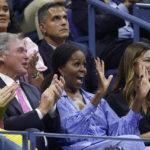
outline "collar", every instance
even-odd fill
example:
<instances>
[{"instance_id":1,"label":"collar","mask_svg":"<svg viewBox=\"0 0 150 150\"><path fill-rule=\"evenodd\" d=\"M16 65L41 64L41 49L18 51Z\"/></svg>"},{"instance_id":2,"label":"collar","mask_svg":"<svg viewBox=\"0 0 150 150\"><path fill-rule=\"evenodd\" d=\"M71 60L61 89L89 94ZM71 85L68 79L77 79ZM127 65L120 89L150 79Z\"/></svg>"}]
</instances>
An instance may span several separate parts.
<instances>
[{"instance_id":1,"label":"collar","mask_svg":"<svg viewBox=\"0 0 150 150\"><path fill-rule=\"evenodd\" d=\"M56 48L56 47L51 44L47 43L47 44L53 48L54 51Z\"/></svg>"},{"instance_id":2,"label":"collar","mask_svg":"<svg viewBox=\"0 0 150 150\"><path fill-rule=\"evenodd\" d=\"M85 91L84 89L80 88L82 94L86 97L91 100L93 98L94 94L90 93ZM66 92L65 93L65 89L62 94L62 97L67 97L68 96Z\"/></svg>"},{"instance_id":3,"label":"collar","mask_svg":"<svg viewBox=\"0 0 150 150\"><path fill-rule=\"evenodd\" d=\"M19 80L15 81L11 78L8 76L4 74L0 73L1 80L2 79L5 83L5 84L9 86L13 84L14 82L18 82L16 83L20 84Z\"/></svg>"}]
</instances>

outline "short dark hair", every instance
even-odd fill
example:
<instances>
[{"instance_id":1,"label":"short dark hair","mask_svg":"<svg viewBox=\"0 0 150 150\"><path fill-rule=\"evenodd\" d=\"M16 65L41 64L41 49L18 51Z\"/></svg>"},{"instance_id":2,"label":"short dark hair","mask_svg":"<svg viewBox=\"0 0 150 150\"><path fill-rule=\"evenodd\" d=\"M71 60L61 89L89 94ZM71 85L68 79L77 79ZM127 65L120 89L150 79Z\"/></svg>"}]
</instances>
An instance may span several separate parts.
<instances>
[{"instance_id":1,"label":"short dark hair","mask_svg":"<svg viewBox=\"0 0 150 150\"><path fill-rule=\"evenodd\" d=\"M52 67L54 74L58 74L56 75L60 76L60 73L58 69L64 66L73 54L77 51L82 51L79 49L80 48L76 46L71 44L63 44L59 46L55 49L55 50L52 57Z\"/></svg>"},{"instance_id":2,"label":"short dark hair","mask_svg":"<svg viewBox=\"0 0 150 150\"><path fill-rule=\"evenodd\" d=\"M45 4L38 10L38 20L39 24L44 23L45 23L46 20L48 16L48 12L47 14L48 9L52 8L50 7L59 6L64 7L64 4L60 2L49 2Z\"/></svg>"}]
</instances>

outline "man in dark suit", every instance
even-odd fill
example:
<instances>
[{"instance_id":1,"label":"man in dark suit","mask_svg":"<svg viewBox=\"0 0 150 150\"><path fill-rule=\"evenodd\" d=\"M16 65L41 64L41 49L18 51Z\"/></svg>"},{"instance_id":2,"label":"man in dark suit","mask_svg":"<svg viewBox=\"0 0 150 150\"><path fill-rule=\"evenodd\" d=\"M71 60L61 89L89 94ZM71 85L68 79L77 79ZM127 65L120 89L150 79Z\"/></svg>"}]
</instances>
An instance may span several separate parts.
<instances>
[{"instance_id":1,"label":"man in dark suit","mask_svg":"<svg viewBox=\"0 0 150 150\"><path fill-rule=\"evenodd\" d=\"M55 2L53 3L48 3L44 5L39 9L38 13L39 27L44 37L44 39L39 41L38 43L39 51L43 59L45 64L48 68L48 69L44 74L46 75L52 71L51 63L51 59L54 49L58 46L66 42L73 44L79 47L84 53L86 57L87 69L87 75L83 86L85 90L92 92L96 91L97 85L97 79L95 67L94 60L90 53L89 49L84 45L75 42L69 41L67 41L67 39L69 35L69 25L66 11L67 11L65 7L64 7L62 3Z\"/></svg>"},{"instance_id":2,"label":"man in dark suit","mask_svg":"<svg viewBox=\"0 0 150 150\"><path fill-rule=\"evenodd\" d=\"M10 85L14 82L17 82L20 86L19 90L21 91L19 93L17 89L17 94L16 96L8 105L4 119L4 128L8 130L14 130L41 131L47 131L45 124L45 123L49 125L50 128L51 126L51 120L50 116L55 115L54 110L55 103L59 98L61 95L63 89L64 83L63 77L59 79L61 80L58 80L56 75L54 75L52 82L49 88L48 88L44 91L42 95L40 94L39 90L35 87L26 83L22 82L19 81L19 78L23 75L27 73L28 58L26 49L23 41L18 35L9 33L0 33L0 88L4 87L6 85ZM37 142L37 147L40 149L44 150L47 148L41 142L41 144Z\"/></svg>"}]
</instances>

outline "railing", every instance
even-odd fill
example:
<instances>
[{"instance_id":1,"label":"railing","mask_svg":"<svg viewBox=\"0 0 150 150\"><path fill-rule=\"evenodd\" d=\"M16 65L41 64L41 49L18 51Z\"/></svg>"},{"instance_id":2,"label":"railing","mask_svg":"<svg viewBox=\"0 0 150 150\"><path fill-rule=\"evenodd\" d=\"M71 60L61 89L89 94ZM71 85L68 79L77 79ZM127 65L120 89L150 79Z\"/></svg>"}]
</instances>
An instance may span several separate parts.
<instances>
[{"instance_id":1,"label":"railing","mask_svg":"<svg viewBox=\"0 0 150 150\"><path fill-rule=\"evenodd\" d=\"M28 150L28 139L30 139L30 150L36 150L36 138L38 137L42 137L44 136L54 138L67 138L84 139L96 139L111 140L115 140L130 141L134 141L132 142L136 141L145 142L150 142L150 139L143 138L139 139L135 138L128 138L113 136L98 136L86 135L70 134L66 134L52 133L48 133L34 132L33 134L33 132L29 134L28 132L18 131L0 131L0 134L18 134L23 136L23 146L22 150Z\"/></svg>"},{"instance_id":2,"label":"railing","mask_svg":"<svg viewBox=\"0 0 150 150\"><path fill-rule=\"evenodd\" d=\"M123 13L119 10L111 7L107 4L105 4L105 3L98 0L87 0L88 4L89 2L88 11L88 15L89 13L88 18L89 16L88 20L89 30L88 29L89 33L88 31L89 37L89 47L93 56L96 57L95 42L95 6L108 12L125 20L127 20L131 22L132 23L139 25L141 27L150 31L150 23L132 15L125 13Z\"/></svg>"},{"instance_id":3,"label":"railing","mask_svg":"<svg viewBox=\"0 0 150 150\"><path fill-rule=\"evenodd\" d=\"M133 15L142 19L146 21L150 22L150 4L136 3L134 6L133 11ZM133 24L134 32L134 42L136 42L140 40L140 36L139 25L137 24Z\"/></svg>"},{"instance_id":4,"label":"railing","mask_svg":"<svg viewBox=\"0 0 150 150\"><path fill-rule=\"evenodd\" d=\"M28 132L20 131L0 131L0 134L11 134L22 135L23 141L23 146L22 150L28 150Z\"/></svg>"},{"instance_id":5,"label":"railing","mask_svg":"<svg viewBox=\"0 0 150 150\"><path fill-rule=\"evenodd\" d=\"M136 141L145 142L150 142L150 139L142 138L144 139L130 138L126 138L114 136L99 136L85 135L69 134L63 134L51 133L47 133L33 132L35 133L31 133L30 136L30 150L35 150L36 146L36 137L41 136L39 137L43 136L57 138L68 138L83 139L96 139L111 140L119 140L130 141L134 141L132 142Z\"/></svg>"}]
</instances>

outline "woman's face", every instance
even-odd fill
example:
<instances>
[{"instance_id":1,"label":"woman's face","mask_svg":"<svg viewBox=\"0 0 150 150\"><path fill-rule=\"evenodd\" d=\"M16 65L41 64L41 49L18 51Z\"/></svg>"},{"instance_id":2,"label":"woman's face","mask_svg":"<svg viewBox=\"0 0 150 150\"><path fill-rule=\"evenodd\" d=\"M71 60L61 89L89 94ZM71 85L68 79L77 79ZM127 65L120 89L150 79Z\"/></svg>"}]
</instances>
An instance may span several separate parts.
<instances>
[{"instance_id":1,"label":"woman's face","mask_svg":"<svg viewBox=\"0 0 150 150\"><path fill-rule=\"evenodd\" d=\"M68 61L64 66L64 67L61 68L61 74L64 75L65 82L65 86L67 89L76 90L80 88L82 86L83 82L86 72L86 59L82 51L78 50L80 51L77 51L72 55Z\"/></svg>"},{"instance_id":2,"label":"woman's face","mask_svg":"<svg viewBox=\"0 0 150 150\"><path fill-rule=\"evenodd\" d=\"M141 65L145 66L150 76L150 50L149 50L147 51L143 54L143 55L138 61Z\"/></svg>"},{"instance_id":3,"label":"woman's face","mask_svg":"<svg viewBox=\"0 0 150 150\"><path fill-rule=\"evenodd\" d=\"M0 32L6 32L7 30L8 25L10 20L10 14L8 4L6 1L7 0L0 0Z\"/></svg>"}]
</instances>

